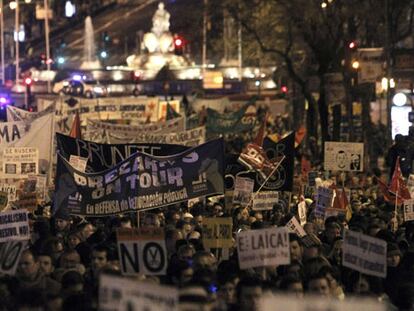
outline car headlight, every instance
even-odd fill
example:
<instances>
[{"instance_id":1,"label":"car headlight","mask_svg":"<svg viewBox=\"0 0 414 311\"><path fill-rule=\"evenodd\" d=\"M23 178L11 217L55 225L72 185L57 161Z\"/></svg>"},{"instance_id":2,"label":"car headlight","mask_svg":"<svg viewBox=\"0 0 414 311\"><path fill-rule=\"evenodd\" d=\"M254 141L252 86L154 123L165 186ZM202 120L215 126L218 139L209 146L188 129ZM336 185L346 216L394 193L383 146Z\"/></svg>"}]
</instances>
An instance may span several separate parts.
<instances>
[{"instance_id":1,"label":"car headlight","mask_svg":"<svg viewBox=\"0 0 414 311\"><path fill-rule=\"evenodd\" d=\"M104 93L104 89L102 87L96 86L93 88L93 90L96 94L97 93L101 94Z\"/></svg>"}]
</instances>

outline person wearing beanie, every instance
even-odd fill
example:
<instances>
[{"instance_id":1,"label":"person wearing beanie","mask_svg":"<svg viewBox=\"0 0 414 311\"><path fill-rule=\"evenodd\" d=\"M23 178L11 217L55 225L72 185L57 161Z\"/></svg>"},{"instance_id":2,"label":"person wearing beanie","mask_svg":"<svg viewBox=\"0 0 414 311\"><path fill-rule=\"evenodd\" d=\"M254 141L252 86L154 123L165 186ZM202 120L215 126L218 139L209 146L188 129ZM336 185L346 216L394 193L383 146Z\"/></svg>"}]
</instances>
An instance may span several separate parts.
<instances>
[{"instance_id":1,"label":"person wearing beanie","mask_svg":"<svg viewBox=\"0 0 414 311\"><path fill-rule=\"evenodd\" d=\"M396 267L400 264L401 258L401 253L397 243L388 243L387 246L387 267Z\"/></svg>"}]
</instances>

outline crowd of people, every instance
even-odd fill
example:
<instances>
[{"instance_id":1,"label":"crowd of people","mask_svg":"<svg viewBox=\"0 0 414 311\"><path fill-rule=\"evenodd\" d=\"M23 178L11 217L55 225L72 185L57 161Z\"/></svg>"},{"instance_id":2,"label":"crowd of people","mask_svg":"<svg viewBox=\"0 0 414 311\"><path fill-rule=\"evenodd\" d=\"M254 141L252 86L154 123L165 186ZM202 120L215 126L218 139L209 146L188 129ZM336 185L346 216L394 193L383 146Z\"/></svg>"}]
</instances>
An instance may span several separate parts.
<instances>
[{"instance_id":1,"label":"crowd of people","mask_svg":"<svg viewBox=\"0 0 414 311\"><path fill-rule=\"evenodd\" d=\"M99 306L99 274L121 275L116 233L117 228L150 227L160 227L164 229L168 258L168 266L166 276L137 276L136 280L179 287L180 310L257 310L260 298L268 293L292 294L300 300L311 294L342 301L358 296L369 297L383 303L388 310L414 311L414 222L404 222L401 209L395 209L394 203L385 201L374 177L386 179L387 173L376 170L372 172L340 174L322 177L327 182L340 184L351 190L350 203L352 219L341 214L323 219L315 214L315 191L304 193L303 187L293 187L302 191L289 193L287 203L277 203L269 211L254 211L249 207L234 205L231 209L225 204L224 197L211 199L207 198L189 208L187 202L137 214L133 213L101 218L86 218L70 215L67 210L62 209L51 215L50 206L39 206L31 215L31 239L28 247L21 255L16 276L3 275L0 279L0 310L27 310L68 311L97 310ZM307 221L303 228L307 234L302 238L293 233L289 234L291 263L287 265L272 266L241 270L239 266L236 243L229 249L206 249L203 245L203 220L207 217L231 217L233 221L233 238L241 231L283 226L294 216L298 217L297 203L304 200L307 206ZM387 270L386 279L366 275L342 266L342 254L343 232L346 228L384 240L387 244ZM244 141L232 140L229 150L240 150ZM306 178L295 178L295 183L306 183Z\"/></svg>"}]
</instances>

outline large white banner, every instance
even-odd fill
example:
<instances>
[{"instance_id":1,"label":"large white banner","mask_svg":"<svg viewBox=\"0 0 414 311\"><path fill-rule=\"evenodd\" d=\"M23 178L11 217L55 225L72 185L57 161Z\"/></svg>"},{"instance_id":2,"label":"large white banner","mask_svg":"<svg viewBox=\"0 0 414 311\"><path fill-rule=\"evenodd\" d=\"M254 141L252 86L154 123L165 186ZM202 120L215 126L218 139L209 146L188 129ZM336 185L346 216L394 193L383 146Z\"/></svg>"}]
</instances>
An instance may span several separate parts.
<instances>
[{"instance_id":1,"label":"large white banner","mask_svg":"<svg viewBox=\"0 0 414 311\"><path fill-rule=\"evenodd\" d=\"M324 170L341 171L363 171L364 155L364 143L334 142L325 142L324 157Z\"/></svg>"},{"instance_id":2,"label":"large white banner","mask_svg":"<svg viewBox=\"0 0 414 311\"><path fill-rule=\"evenodd\" d=\"M134 138L132 139L129 137L121 137L108 133L108 143L111 144L151 143L170 144L175 144L195 147L201 144L205 143L206 131L205 127L204 126L185 131L174 133L166 133L164 134L139 132L135 134Z\"/></svg>"},{"instance_id":3,"label":"large white banner","mask_svg":"<svg viewBox=\"0 0 414 311\"><path fill-rule=\"evenodd\" d=\"M149 282L139 282L133 279L112 275L100 274L99 285L99 310L102 311L137 310L135 309L125 309L125 303L133 297L134 297L144 304L151 303L152 307L150 310L165 311L170 310L174 311L178 309L178 288L163 286Z\"/></svg>"},{"instance_id":4,"label":"large white banner","mask_svg":"<svg viewBox=\"0 0 414 311\"><path fill-rule=\"evenodd\" d=\"M386 260L387 252L387 245L386 241L379 239L357 232L349 230L344 230L344 241L342 247L343 252L342 261L343 266L347 267L365 274L385 278L387 273L387 264Z\"/></svg>"},{"instance_id":5,"label":"large white banner","mask_svg":"<svg viewBox=\"0 0 414 311\"><path fill-rule=\"evenodd\" d=\"M49 102L49 105L43 110L36 112L30 112L26 110L13 106L7 106L7 119L9 122L16 121L32 121L49 113L54 112L55 112L55 102Z\"/></svg>"},{"instance_id":6,"label":"large white banner","mask_svg":"<svg viewBox=\"0 0 414 311\"><path fill-rule=\"evenodd\" d=\"M108 133L111 133L111 136L114 136L123 141L129 141L133 140L137 133L156 133L156 134L181 132L185 130L185 119L181 117L173 120L162 122L156 122L152 123L135 125L115 124L108 122L88 119L86 129L83 133L83 139L99 143L108 143Z\"/></svg>"},{"instance_id":7,"label":"large white banner","mask_svg":"<svg viewBox=\"0 0 414 311\"><path fill-rule=\"evenodd\" d=\"M242 231L237 236L237 246L239 262L240 269L247 269L256 267L260 267L278 265L286 265L290 264L290 246L288 230L285 226L280 228L273 228L257 230Z\"/></svg>"},{"instance_id":8,"label":"large white banner","mask_svg":"<svg viewBox=\"0 0 414 311\"><path fill-rule=\"evenodd\" d=\"M132 119L144 122L150 121L155 122L159 120L158 115L158 98L154 97L112 97L110 98L89 99L79 98L74 98L73 104L71 106L67 104L68 98L62 98L56 109L57 115L63 118L73 115L78 111L83 125L86 125L87 119L96 120L123 120Z\"/></svg>"},{"instance_id":9,"label":"large white banner","mask_svg":"<svg viewBox=\"0 0 414 311\"><path fill-rule=\"evenodd\" d=\"M157 122L145 124L135 125L118 124L114 124L109 122L94 120L87 120L87 130L96 130L107 131L111 133L118 134L122 134L126 136L129 134L131 138L138 132L145 132L170 133L177 132L185 130L185 119L182 117L162 122Z\"/></svg>"},{"instance_id":10,"label":"large white banner","mask_svg":"<svg viewBox=\"0 0 414 311\"><path fill-rule=\"evenodd\" d=\"M19 140L23 136L25 135L27 128L26 123L21 121L15 121L11 122L0 122L0 150L5 145Z\"/></svg>"}]
</instances>

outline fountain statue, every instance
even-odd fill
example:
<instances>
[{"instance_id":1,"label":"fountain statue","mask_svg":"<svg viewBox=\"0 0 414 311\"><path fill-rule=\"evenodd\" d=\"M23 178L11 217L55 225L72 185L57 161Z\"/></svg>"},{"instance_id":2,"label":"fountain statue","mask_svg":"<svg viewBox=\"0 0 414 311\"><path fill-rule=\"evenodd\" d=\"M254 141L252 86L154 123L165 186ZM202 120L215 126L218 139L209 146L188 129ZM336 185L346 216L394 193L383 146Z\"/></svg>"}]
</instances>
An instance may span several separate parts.
<instances>
[{"instance_id":1,"label":"fountain statue","mask_svg":"<svg viewBox=\"0 0 414 311\"><path fill-rule=\"evenodd\" d=\"M140 55L129 55L126 61L129 67L136 69L141 69L154 72L154 74L159 71L163 67L168 65L170 69L177 69L186 67L191 65L186 57L174 54L173 36L169 30L170 24L170 14L165 9L164 3L160 2L158 8L152 19L153 26L152 24L151 32L145 33L143 40L143 47L148 52Z\"/></svg>"},{"instance_id":2,"label":"fountain statue","mask_svg":"<svg viewBox=\"0 0 414 311\"><path fill-rule=\"evenodd\" d=\"M96 55L96 48L94 35L94 31L91 17L87 16L85 20L85 24L84 45L84 50L83 61L80 68L85 70L100 69L101 65Z\"/></svg>"}]
</instances>

